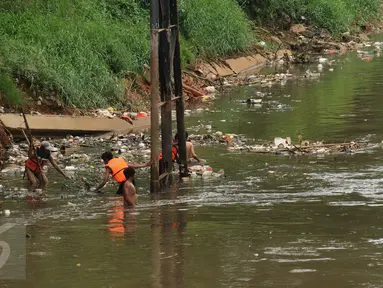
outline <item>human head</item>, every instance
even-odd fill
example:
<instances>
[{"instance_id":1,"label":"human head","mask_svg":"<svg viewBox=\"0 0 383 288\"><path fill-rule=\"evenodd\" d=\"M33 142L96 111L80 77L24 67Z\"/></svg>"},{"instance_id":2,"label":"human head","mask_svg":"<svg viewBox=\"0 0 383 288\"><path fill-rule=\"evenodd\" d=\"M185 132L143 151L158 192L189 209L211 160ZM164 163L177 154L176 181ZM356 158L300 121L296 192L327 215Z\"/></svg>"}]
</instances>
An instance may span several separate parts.
<instances>
[{"instance_id":1,"label":"human head","mask_svg":"<svg viewBox=\"0 0 383 288\"><path fill-rule=\"evenodd\" d=\"M53 148L49 142L45 141L41 142L37 151L36 150L38 157L39 157L43 159L49 159L50 157L50 153L52 152Z\"/></svg>"},{"instance_id":2,"label":"human head","mask_svg":"<svg viewBox=\"0 0 383 288\"><path fill-rule=\"evenodd\" d=\"M127 180L130 178L133 182L135 179L135 169L131 167L129 167L124 170L124 174Z\"/></svg>"},{"instance_id":3,"label":"human head","mask_svg":"<svg viewBox=\"0 0 383 288\"><path fill-rule=\"evenodd\" d=\"M112 153L109 151L104 152L101 156L101 158L104 162L106 164L112 159L114 158Z\"/></svg>"},{"instance_id":4,"label":"human head","mask_svg":"<svg viewBox=\"0 0 383 288\"><path fill-rule=\"evenodd\" d=\"M47 151L51 151L53 148L53 146L47 141L42 141L40 145L40 149L41 148Z\"/></svg>"},{"instance_id":5,"label":"human head","mask_svg":"<svg viewBox=\"0 0 383 288\"><path fill-rule=\"evenodd\" d=\"M174 138L177 143L179 141L178 137L179 139L178 133L176 133ZM185 138L187 141L188 137L188 133L189 132L185 131Z\"/></svg>"}]
</instances>

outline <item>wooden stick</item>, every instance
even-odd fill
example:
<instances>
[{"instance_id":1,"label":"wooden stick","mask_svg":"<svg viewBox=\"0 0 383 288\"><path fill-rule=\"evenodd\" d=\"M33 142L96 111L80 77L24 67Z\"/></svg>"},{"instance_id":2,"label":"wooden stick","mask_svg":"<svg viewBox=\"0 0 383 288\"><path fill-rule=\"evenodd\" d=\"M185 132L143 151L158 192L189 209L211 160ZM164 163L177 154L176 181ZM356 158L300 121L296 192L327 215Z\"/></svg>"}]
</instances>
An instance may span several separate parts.
<instances>
[{"instance_id":1,"label":"wooden stick","mask_svg":"<svg viewBox=\"0 0 383 288\"><path fill-rule=\"evenodd\" d=\"M22 130L23 134L26 139L27 143L29 144L27 145L31 145L30 141L27 136L23 128Z\"/></svg>"},{"instance_id":2,"label":"wooden stick","mask_svg":"<svg viewBox=\"0 0 383 288\"><path fill-rule=\"evenodd\" d=\"M192 93L194 96L201 97L205 95L201 92L189 86L184 83L183 84L183 88L188 91Z\"/></svg>"},{"instance_id":3,"label":"wooden stick","mask_svg":"<svg viewBox=\"0 0 383 288\"><path fill-rule=\"evenodd\" d=\"M179 97L173 97L173 99L172 97L170 101L172 101L170 102L177 100L181 98ZM159 107L163 106L166 102L160 102L158 106Z\"/></svg>"},{"instance_id":4,"label":"wooden stick","mask_svg":"<svg viewBox=\"0 0 383 288\"><path fill-rule=\"evenodd\" d=\"M194 77L204 81L208 82L213 86L215 85L214 81L211 80L205 77L201 77L201 76L195 74L195 73L187 71L184 70L183 73L190 75L192 77Z\"/></svg>"},{"instance_id":5,"label":"wooden stick","mask_svg":"<svg viewBox=\"0 0 383 288\"><path fill-rule=\"evenodd\" d=\"M23 107L21 107L21 111L24 119L24 123L26 127L26 130L29 135L29 146L32 147L33 151L37 161L36 160L39 169L41 173L43 172L41 168L40 161L39 163L37 152L34 146L33 139L28 122L25 114L24 111ZM27 138L28 140L28 137Z\"/></svg>"},{"instance_id":6,"label":"wooden stick","mask_svg":"<svg viewBox=\"0 0 383 288\"><path fill-rule=\"evenodd\" d=\"M300 149L315 148L320 148L336 146L341 146L352 145L352 143L332 143L330 144L315 145L309 146L297 146L297 148L299 147ZM360 142L354 142L356 143L354 144L360 144ZM367 143L365 142L361 142L362 143Z\"/></svg>"},{"instance_id":7,"label":"wooden stick","mask_svg":"<svg viewBox=\"0 0 383 288\"><path fill-rule=\"evenodd\" d=\"M170 175L170 173L166 172L160 175L158 180L160 181L166 177Z\"/></svg>"}]
</instances>

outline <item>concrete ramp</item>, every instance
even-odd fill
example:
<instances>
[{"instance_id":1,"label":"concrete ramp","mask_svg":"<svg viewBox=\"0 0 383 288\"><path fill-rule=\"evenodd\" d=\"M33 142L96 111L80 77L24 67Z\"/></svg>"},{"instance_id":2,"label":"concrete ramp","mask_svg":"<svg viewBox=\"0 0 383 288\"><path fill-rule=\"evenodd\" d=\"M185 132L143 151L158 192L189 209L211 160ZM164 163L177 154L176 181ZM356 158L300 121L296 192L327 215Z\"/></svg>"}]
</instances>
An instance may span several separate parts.
<instances>
[{"instance_id":1,"label":"concrete ramp","mask_svg":"<svg viewBox=\"0 0 383 288\"><path fill-rule=\"evenodd\" d=\"M133 122L134 126L122 119L116 118L110 119L85 116L81 117L46 115L26 115L26 117L32 133L35 136L64 136L69 134L73 135L96 134L100 134L109 132L128 133L140 130L148 129L150 125L150 118L141 118ZM23 136L21 129L25 129L25 126L23 118L21 114L1 114L0 119L4 126L11 132L13 136Z\"/></svg>"}]
</instances>

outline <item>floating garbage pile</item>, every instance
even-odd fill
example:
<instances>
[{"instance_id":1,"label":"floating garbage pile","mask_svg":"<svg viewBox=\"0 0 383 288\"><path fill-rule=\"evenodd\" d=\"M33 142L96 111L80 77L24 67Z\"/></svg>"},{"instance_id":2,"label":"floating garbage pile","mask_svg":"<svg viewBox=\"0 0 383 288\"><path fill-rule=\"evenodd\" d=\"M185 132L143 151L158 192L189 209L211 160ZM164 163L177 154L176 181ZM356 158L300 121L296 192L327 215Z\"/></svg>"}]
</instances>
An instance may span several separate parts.
<instances>
[{"instance_id":1,"label":"floating garbage pile","mask_svg":"<svg viewBox=\"0 0 383 288\"><path fill-rule=\"evenodd\" d=\"M298 77L290 73L278 73L276 74L264 74L245 76L243 75L239 76L237 75L227 79L228 80L224 81L223 86L228 87L232 86L255 85L259 85L262 87L270 87L275 84L278 83L284 83L289 79L293 79Z\"/></svg>"},{"instance_id":2,"label":"floating garbage pile","mask_svg":"<svg viewBox=\"0 0 383 288\"><path fill-rule=\"evenodd\" d=\"M200 177L205 178L216 178L225 177L225 173L223 169L221 169L215 172L214 170L213 172L213 168L207 165L193 165L189 167L188 166L190 177L191 178L196 178ZM175 172L178 173L178 171Z\"/></svg>"},{"instance_id":3,"label":"floating garbage pile","mask_svg":"<svg viewBox=\"0 0 383 288\"><path fill-rule=\"evenodd\" d=\"M92 147L101 147L110 149L113 151L119 151L123 154L126 150L133 149L141 149L150 146L150 136L148 133L130 134L125 134L107 133L101 136L93 137L83 137L68 135L67 138L50 140L56 147L74 148L79 147L89 148Z\"/></svg>"},{"instance_id":4,"label":"floating garbage pile","mask_svg":"<svg viewBox=\"0 0 383 288\"><path fill-rule=\"evenodd\" d=\"M290 137L284 138L276 137L273 142L266 142L266 143L248 146L235 144L228 147L229 151L242 151L257 153L281 155L317 155L340 154L364 153L380 147L382 145L365 142L352 141L347 143L325 143L322 141L311 143L308 141L303 141L300 137L299 144L295 145L292 142Z\"/></svg>"},{"instance_id":5,"label":"floating garbage pile","mask_svg":"<svg viewBox=\"0 0 383 288\"><path fill-rule=\"evenodd\" d=\"M113 135L106 137L74 137L70 135L62 139L40 139L43 140L48 140L54 147L52 151L52 156L61 166L65 166L65 171L85 170L94 169L95 163L99 164L101 153L105 150L110 150L132 162L137 160L137 158L150 158L150 137L146 134ZM25 141L17 144L13 144L12 148L7 150L7 158L5 164L5 168L0 172L8 174L21 174L24 170L25 161L28 159L28 152L29 146ZM95 154L95 150L84 152L88 148L98 148L99 152ZM38 146L40 141L35 139L35 145Z\"/></svg>"},{"instance_id":6,"label":"floating garbage pile","mask_svg":"<svg viewBox=\"0 0 383 288\"><path fill-rule=\"evenodd\" d=\"M228 143L232 143L239 146L242 145L246 145L244 144L249 143L254 140L249 139L242 135L232 134L226 133L226 134L220 131L218 131L213 133L207 134L193 134L189 135L189 140L190 140L197 146L211 146L224 145L228 145ZM211 132L211 129L206 131ZM211 125L206 125L209 126Z\"/></svg>"},{"instance_id":7,"label":"floating garbage pile","mask_svg":"<svg viewBox=\"0 0 383 288\"><path fill-rule=\"evenodd\" d=\"M335 63L335 60L331 60L325 57L319 56L315 58L318 63L316 67L318 72L314 72L310 71L310 69L301 75L296 75L289 72L288 68L285 73L265 74L243 75L236 75L228 79L224 82L224 86L242 86L247 85L252 86L254 85L262 87L262 88L271 87L276 84L285 85L288 80L306 78L311 79L315 79L319 77L325 66L329 66L329 71L333 71L332 65Z\"/></svg>"},{"instance_id":8,"label":"floating garbage pile","mask_svg":"<svg viewBox=\"0 0 383 288\"><path fill-rule=\"evenodd\" d=\"M57 147L61 147L60 150L64 150L63 147L70 149L74 149L75 153L68 153L68 155L62 153L56 156L58 159L70 165L65 167L65 170L69 171L80 170L94 169L98 166L103 167L103 165L99 165L101 158L101 154L105 151L111 151L120 157L127 159L129 162L144 161L149 161L150 157L150 138L148 134L140 133L142 134L131 134L123 135L125 134L117 135L113 134L108 137L74 137L70 136L64 139L52 141ZM93 151L90 156L82 151L81 150L85 148L102 148L98 153ZM76 153L76 149L80 150Z\"/></svg>"},{"instance_id":9,"label":"floating garbage pile","mask_svg":"<svg viewBox=\"0 0 383 288\"><path fill-rule=\"evenodd\" d=\"M40 139L43 140L49 140L54 147L52 155L61 167L72 176L77 173L92 171L97 174L102 173L103 167L100 156L104 151L111 150L116 156L124 158L131 163L145 163L149 161L151 155L149 134L143 133L138 134L127 134L103 136L99 137L74 137L70 135L62 139ZM26 141L15 145L8 151L8 158L5 168L0 172L9 175L21 175L24 171L25 162L28 158L28 151L29 147ZM224 144L230 141L240 145L248 142L243 136L232 134L225 134L219 131L214 133L209 134L195 135L193 134L188 137L196 146L209 145L217 145ZM224 173L216 173L207 165L200 166L196 164L192 171L192 177L200 175L204 177L211 176L218 177ZM38 145L40 141L36 140L34 144ZM149 168L144 168L144 170L149 170Z\"/></svg>"},{"instance_id":10,"label":"floating garbage pile","mask_svg":"<svg viewBox=\"0 0 383 288\"><path fill-rule=\"evenodd\" d=\"M64 166L64 170L73 173L77 171L96 171L104 169L100 157L103 152L109 150L113 151L117 156L127 159L132 163L145 163L150 160L150 135L143 133L139 134L117 135L112 135L108 137L78 137L69 136L63 139L53 140L50 141L55 147L52 155L61 166ZM196 146L224 146L230 151L248 152L268 154L285 155L304 155L311 154L316 155L355 153L363 153L379 147L382 144L372 144L365 140L357 141L357 140L346 143L324 143L323 141L311 143L298 138L298 144L293 144L290 137L284 138L276 137L273 142L265 142L261 144L257 144L255 139L251 139L247 138L243 135L224 133L220 131L212 132L212 125L201 125L200 128L207 129L207 133L203 134L193 134L189 135L189 139ZM27 159L28 147L27 143L14 144L8 151L8 158L5 168L0 172L10 174L21 174L24 170L24 166ZM197 175L202 174L208 170L209 166L204 165L204 170L199 171L196 164Z\"/></svg>"},{"instance_id":11,"label":"floating garbage pile","mask_svg":"<svg viewBox=\"0 0 383 288\"><path fill-rule=\"evenodd\" d=\"M28 144L24 143L20 143L22 144L14 144L11 148L6 151L6 155L5 160L4 167L1 171L1 173L8 174L20 174L24 171L24 167L25 163L28 158Z\"/></svg>"},{"instance_id":12,"label":"floating garbage pile","mask_svg":"<svg viewBox=\"0 0 383 288\"><path fill-rule=\"evenodd\" d=\"M320 77L322 71L327 67L330 72L334 71L333 65L336 61L325 57L323 55L327 55L333 56L339 52L338 50L330 49L324 49L322 56L313 56L309 63L318 63L316 67L316 71L308 70L302 75L295 75L289 72L289 69L286 69L286 73L265 74L243 75L235 75L227 79L223 82L223 86L229 87L232 86L255 85L259 85L264 88L266 87L270 87L276 84L284 85L290 79L306 78L311 79L316 79ZM358 57L365 61L371 61L376 57L380 57L383 44L383 42L368 42L358 43L350 42L347 46L349 49L356 50ZM290 61L293 63L295 59L292 55ZM283 65L284 63L277 62L277 65ZM265 66L270 66L267 62Z\"/></svg>"},{"instance_id":13,"label":"floating garbage pile","mask_svg":"<svg viewBox=\"0 0 383 288\"><path fill-rule=\"evenodd\" d=\"M373 61L375 57L380 57L381 55L381 51L383 46L383 42L367 42L357 50L356 51L358 58L359 58L364 61L368 62Z\"/></svg>"}]
</instances>

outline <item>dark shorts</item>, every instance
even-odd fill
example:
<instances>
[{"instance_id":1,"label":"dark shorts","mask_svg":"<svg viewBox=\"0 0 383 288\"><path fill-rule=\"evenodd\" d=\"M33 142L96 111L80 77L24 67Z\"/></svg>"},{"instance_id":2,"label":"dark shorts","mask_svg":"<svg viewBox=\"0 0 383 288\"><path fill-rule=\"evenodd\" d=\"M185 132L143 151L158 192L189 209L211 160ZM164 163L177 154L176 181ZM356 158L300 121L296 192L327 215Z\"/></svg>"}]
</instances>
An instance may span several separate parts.
<instances>
[{"instance_id":1,"label":"dark shorts","mask_svg":"<svg viewBox=\"0 0 383 288\"><path fill-rule=\"evenodd\" d=\"M28 169L33 172L34 176L39 180L40 180L40 176L42 174L39 172L32 171L30 168L26 167L24 168L27 169ZM27 174L26 175L26 171L25 171L23 179L24 179Z\"/></svg>"},{"instance_id":2,"label":"dark shorts","mask_svg":"<svg viewBox=\"0 0 383 288\"><path fill-rule=\"evenodd\" d=\"M39 172L34 172L35 177L39 180L40 180L41 173Z\"/></svg>"},{"instance_id":3,"label":"dark shorts","mask_svg":"<svg viewBox=\"0 0 383 288\"><path fill-rule=\"evenodd\" d=\"M125 181L121 183L120 182L119 187L116 193L118 195L123 195L123 188L126 181Z\"/></svg>"},{"instance_id":4,"label":"dark shorts","mask_svg":"<svg viewBox=\"0 0 383 288\"><path fill-rule=\"evenodd\" d=\"M159 162L159 175L162 175L165 171L165 163L163 159L160 159Z\"/></svg>"}]
</instances>

